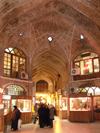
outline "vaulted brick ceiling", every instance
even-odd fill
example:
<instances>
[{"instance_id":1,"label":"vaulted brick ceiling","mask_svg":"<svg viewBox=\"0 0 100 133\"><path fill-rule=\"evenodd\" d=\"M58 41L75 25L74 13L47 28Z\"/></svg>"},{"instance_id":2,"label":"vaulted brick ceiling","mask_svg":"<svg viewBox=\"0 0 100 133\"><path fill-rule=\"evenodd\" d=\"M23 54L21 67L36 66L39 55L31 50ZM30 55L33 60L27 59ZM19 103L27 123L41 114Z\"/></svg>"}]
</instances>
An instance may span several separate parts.
<instances>
[{"instance_id":1,"label":"vaulted brick ceiling","mask_svg":"<svg viewBox=\"0 0 100 133\"><path fill-rule=\"evenodd\" d=\"M59 66L61 65L61 61L64 57L64 65L68 66L68 62L77 54L83 50L91 50L98 53L100 52L100 0L13 0L0 0L0 51L2 51L7 47L11 46L18 47L25 52L25 53L30 59L31 64L33 64L33 75L34 75L34 71L35 69L36 71L35 73L39 73L37 72L41 71L47 73L47 77L51 78L51 80L54 78L52 72L55 68L55 75L60 72ZM48 58L49 62L41 63L41 59L40 55L44 53L47 54L46 51L55 51L55 53L60 53L58 54L63 56L62 57L60 61L57 60L59 60L56 56L56 54L50 54L50 58ZM54 37L51 43L46 39L50 36ZM79 37L81 33L84 37L83 41L82 39L81 41ZM52 64L51 57L55 58L54 64ZM22 32L24 33L23 37L18 36ZM51 69L46 70L45 66L46 67L50 68L51 65ZM39 71L35 68L38 66ZM60 62L60 65L57 65L58 62ZM38 63L35 66L34 63Z\"/></svg>"}]
</instances>

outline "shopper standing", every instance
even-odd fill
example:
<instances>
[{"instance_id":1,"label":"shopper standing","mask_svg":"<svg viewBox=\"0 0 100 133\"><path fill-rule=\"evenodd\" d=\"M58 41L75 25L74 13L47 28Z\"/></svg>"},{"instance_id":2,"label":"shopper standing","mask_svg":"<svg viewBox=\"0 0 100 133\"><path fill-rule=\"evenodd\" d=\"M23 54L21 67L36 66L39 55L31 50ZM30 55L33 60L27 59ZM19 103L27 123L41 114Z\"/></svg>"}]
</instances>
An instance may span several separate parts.
<instances>
[{"instance_id":1,"label":"shopper standing","mask_svg":"<svg viewBox=\"0 0 100 133\"><path fill-rule=\"evenodd\" d=\"M21 116L21 113L19 109L17 109L17 106L13 106L13 109L11 117L12 125L11 124L11 129L15 130L14 131L18 129L18 121Z\"/></svg>"},{"instance_id":2,"label":"shopper standing","mask_svg":"<svg viewBox=\"0 0 100 133\"><path fill-rule=\"evenodd\" d=\"M45 118L44 122L45 120L45 125L48 126L49 126L49 109L47 105L45 107Z\"/></svg>"},{"instance_id":3,"label":"shopper standing","mask_svg":"<svg viewBox=\"0 0 100 133\"><path fill-rule=\"evenodd\" d=\"M45 112L43 105L43 103L38 110L39 118L40 129L41 128L45 127L44 126L44 122Z\"/></svg>"},{"instance_id":4,"label":"shopper standing","mask_svg":"<svg viewBox=\"0 0 100 133\"><path fill-rule=\"evenodd\" d=\"M49 106L49 116L50 126L52 129L53 125L54 115L54 107L51 103Z\"/></svg>"},{"instance_id":5,"label":"shopper standing","mask_svg":"<svg viewBox=\"0 0 100 133\"><path fill-rule=\"evenodd\" d=\"M36 122L36 121L38 118L37 119L38 115L38 104L36 103L34 107L35 114L34 112L35 116L34 121L35 124Z\"/></svg>"}]
</instances>

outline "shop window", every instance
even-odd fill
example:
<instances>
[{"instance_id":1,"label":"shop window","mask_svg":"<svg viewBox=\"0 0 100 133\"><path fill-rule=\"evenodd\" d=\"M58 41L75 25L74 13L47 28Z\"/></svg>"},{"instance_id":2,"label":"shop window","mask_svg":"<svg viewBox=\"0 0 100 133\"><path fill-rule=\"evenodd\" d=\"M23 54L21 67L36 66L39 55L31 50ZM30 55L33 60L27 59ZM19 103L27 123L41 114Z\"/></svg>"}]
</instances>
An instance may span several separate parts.
<instances>
[{"instance_id":1,"label":"shop window","mask_svg":"<svg viewBox=\"0 0 100 133\"><path fill-rule=\"evenodd\" d=\"M94 59L94 63L93 61L94 65L94 72L99 72L99 60L98 59Z\"/></svg>"},{"instance_id":2,"label":"shop window","mask_svg":"<svg viewBox=\"0 0 100 133\"><path fill-rule=\"evenodd\" d=\"M12 108L13 110L13 106L16 105L17 105L18 109L22 112L31 112L31 100L25 99L20 99L14 100L13 98L12 103Z\"/></svg>"},{"instance_id":3,"label":"shop window","mask_svg":"<svg viewBox=\"0 0 100 133\"><path fill-rule=\"evenodd\" d=\"M26 66L26 57L24 53L18 49L16 48L10 47L6 49L5 48L4 59L4 76L9 77L15 78L19 78L20 77L20 73L23 72L25 72Z\"/></svg>"},{"instance_id":4,"label":"shop window","mask_svg":"<svg viewBox=\"0 0 100 133\"><path fill-rule=\"evenodd\" d=\"M89 75L90 74L99 72L99 58L97 54L90 52L85 52L83 53L77 57L75 58L74 63L74 68L80 68L81 75Z\"/></svg>"},{"instance_id":5,"label":"shop window","mask_svg":"<svg viewBox=\"0 0 100 133\"><path fill-rule=\"evenodd\" d=\"M96 97L93 97L94 112L96 113L100 113L100 96Z\"/></svg>"},{"instance_id":6,"label":"shop window","mask_svg":"<svg viewBox=\"0 0 100 133\"><path fill-rule=\"evenodd\" d=\"M87 97L80 97L76 98L70 98L70 111L77 111L75 110L80 111L87 111L91 110L91 98Z\"/></svg>"},{"instance_id":7,"label":"shop window","mask_svg":"<svg viewBox=\"0 0 100 133\"><path fill-rule=\"evenodd\" d=\"M95 95L100 95L100 88L96 87L95 91Z\"/></svg>"}]
</instances>

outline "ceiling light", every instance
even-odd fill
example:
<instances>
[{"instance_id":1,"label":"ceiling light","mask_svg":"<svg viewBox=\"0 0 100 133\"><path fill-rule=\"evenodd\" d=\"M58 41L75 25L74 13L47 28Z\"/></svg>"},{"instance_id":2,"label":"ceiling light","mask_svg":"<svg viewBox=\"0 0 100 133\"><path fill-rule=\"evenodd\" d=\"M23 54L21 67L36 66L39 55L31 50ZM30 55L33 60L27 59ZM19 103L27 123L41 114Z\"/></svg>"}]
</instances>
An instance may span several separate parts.
<instances>
[{"instance_id":1,"label":"ceiling light","mask_svg":"<svg viewBox=\"0 0 100 133\"><path fill-rule=\"evenodd\" d=\"M84 39L84 36L82 35L80 35L80 39Z\"/></svg>"},{"instance_id":2,"label":"ceiling light","mask_svg":"<svg viewBox=\"0 0 100 133\"><path fill-rule=\"evenodd\" d=\"M24 33L22 33L24 32L20 33L21 38L22 37Z\"/></svg>"},{"instance_id":3,"label":"ceiling light","mask_svg":"<svg viewBox=\"0 0 100 133\"><path fill-rule=\"evenodd\" d=\"M50 42L54 39L52 37L48 37L48 39Z\"/></svg>"}]
</instances>

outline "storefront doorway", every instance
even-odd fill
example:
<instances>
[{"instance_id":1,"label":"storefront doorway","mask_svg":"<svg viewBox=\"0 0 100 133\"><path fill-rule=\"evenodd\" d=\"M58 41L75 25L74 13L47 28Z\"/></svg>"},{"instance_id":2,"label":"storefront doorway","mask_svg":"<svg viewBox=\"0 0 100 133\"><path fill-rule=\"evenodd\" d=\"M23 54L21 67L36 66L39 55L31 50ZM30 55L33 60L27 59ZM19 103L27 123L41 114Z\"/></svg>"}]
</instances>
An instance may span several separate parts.
<instances>
[{"instance_id":1,"label":"storefront doorway","mask_svg":"<svg viewBox=\"0 0 100 133\"><path fill-rule=\"evenodd\" d=\"M10 85L6 86L6 88L4 90L2 97L2 101L4 105L5 109L7 109L7 123L10 123L11 122L11 118L12 106L13 106L12 103L12 97L17 96L26 96L26 92L21 86L15 85ZM14 99L17 100L17 97ZM14 103L15 105L17 104L15 103Z\"/></svg>"},{"instance_id":2,"label":"storefront doorway","mask_svg":"<svg viewBox=\"0 0 100 133\"><path fill-rule=\"evenodd\" d=\"M78 90L78 92L81 93L85 93L86 92L88 96L92 96L93 98L92 104L93 106L93 112L94 120L100 120L100 88L95 86L91 86L91 87L87 85L84 85L84 88L82 85ZM87 88L87 86L88 86L88 87Z\"/></svg>"}]
</instances>

